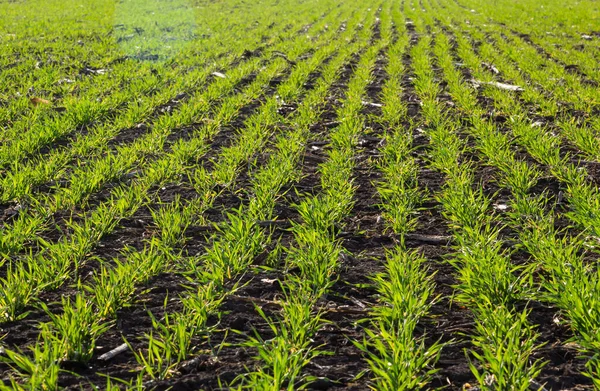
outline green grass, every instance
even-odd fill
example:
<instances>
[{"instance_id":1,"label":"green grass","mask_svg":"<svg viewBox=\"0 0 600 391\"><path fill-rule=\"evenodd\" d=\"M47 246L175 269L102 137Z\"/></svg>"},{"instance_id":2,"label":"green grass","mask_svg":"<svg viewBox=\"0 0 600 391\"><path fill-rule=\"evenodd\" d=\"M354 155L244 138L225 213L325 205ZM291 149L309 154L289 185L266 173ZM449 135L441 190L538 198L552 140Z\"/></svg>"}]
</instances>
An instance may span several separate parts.
<instances>
[{"instance_id":1,"label":"green grass","mask_svg":"<svg viewBox=\"0 0 600 391\"><path fill-rule=\"evenodd\" d=\"M188 386L196 389L288 390L330 387L382 390L444 389L516 390L577 388L600 389L600 312L598 266L600 251L600 196L597 164L600 157L600 78L599 8L596 2L454 0L369 0L358 3L338 0L174 0L10 1L0 3L0 390L59 390L66 387L134 390ZM568 366L584 377L556 380L557 366ZM128 351L106 361L99 356L124 342ZM447 363L466 369L459 377ZM558 364L554 348L566 358ZM551 314L553 323L537 323Z\"/></svg>"}]
</instances>

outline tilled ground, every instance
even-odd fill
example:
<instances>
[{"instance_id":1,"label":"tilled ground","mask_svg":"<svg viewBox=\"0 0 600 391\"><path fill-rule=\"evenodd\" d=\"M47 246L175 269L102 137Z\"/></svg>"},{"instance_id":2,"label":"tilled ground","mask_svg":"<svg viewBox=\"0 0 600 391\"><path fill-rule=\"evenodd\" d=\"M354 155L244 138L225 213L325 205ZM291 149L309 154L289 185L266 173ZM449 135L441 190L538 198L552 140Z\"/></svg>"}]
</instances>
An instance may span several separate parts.
<instances>
[{"instance_id":1,"label":"tilled ground","mask_svg":"<svg viewBox=\"0 0 600 391\"><path fill-rule=\"evenodd\" d=\"M355 177L356 197L352 213L338 229L337 234L347 252L339 259L339 268L333 288L318 304L328 323L314 337L314 345L330 353L313 359L304 369L306 374L317 378L308 389L329 390L363 390L369 387L368 366L360 350L351 343L364 337L362 321L369 318L371 309L378 299L369 277L382 271L386 251L397 244L398 238L387 229L381 216L380 201L375 186L382 176L373 164L380 155L384 131L391 131L379 122L382 87L386 80L387 55L382 52L373 73L373 80L368 89L364 111L368 121L358 145ZM291 270L280 269L284 255L280 250L294 242L289 226L300 218L292 205L301 199L302 194L316 194L319 190L318 164L326 159L329 130L337 125L335 111L343 99L346 86L356 64L356 58L346 68L328 99L328 103L319 123L315 124L303 158L301 179L288 189L276 207L276 222L270 223L273 244L255 259L253 266L242 276L229 283L231 289L236 283L240 287L221 304L221 317L210 319L211 332L196 339L197 354L179 366L170 379L146 384L158 390L222 389L257 364L254 350L242 346L249 336L258 333L265 341L272 337L272 332L256 310L257 305L268 315L276 315L279 308L278 301L283 294L279 284ZM460 391L476 383L465 352L473 347L468 338L474 327L473 314L453 301L456 270L446 261L453 251L451 234L437 202L430 198L422 201L416 230L407 236L406 248L420 252L427 258L426 267L434 278L438 300L420 326L416 337L424 336L428 344L439 340L446 344L436 365L438 371L431 386ZM119 311L114 327L100 337L94 358L86 364L64 362L59 384L66 389L89 389L91 384L102 385L106 376L127 380L133 379L139 369L132 352L126 351L109 360L98 360L99 356L122 344L125 338L136 349L142 349L141 337L153 329L149 312L156 317L182 309L178 295L183 294L187 280L180 274L173 272L160 274L146 286L139 287L135 304ZM533 358L548 361L536 381L549 390L592 390L591 381L581 374L585 364L568 342L574 336L569 328L557 322L560 317L558 310L540 302L521 303L531 308L530 322L538 328L540 347ZM197 195L185 177L180 182L155 190L158 195L155 202L138 210L133 216L122 221L116 231L103 239L80 271L81 281L100 266L94 257L107 260L117 257L122 249L129 246L140 250L156 230L150 211L180 195L183 201ZM3 345L24 348L35 343L38 335L37 325L50 319L43 311L32 307L24 320L2 325ZM414 154L420 164L419 185L431 195L439 193L443 184L443 174L429 169L427 161L428 139L416 128L414 132ZM249 166L231 189L224 192L206 214L207 220L217 223L226 220L225 213L247 202L242 191L249 183ZM408 117L403 125L407 129L421 118L418 98L414 89L411 57L404 56L406 73L402 80L404 101L408 103ZM214 231L213 226L189 226L181 257L192 257L202 253ZM213 141L211 151L200 164L204 164L230 142L243 120L257 109L259 101L243 109L239 118ZM499 203L510 195L497 186L494 169L479 164L477 182ZM60 302L61 297L74 295L77 289L67 282L62 289L45 293L39 300L48 303ZM561 185L551 178L540 180L533 193L559 194ZM139 128L123 133L115 143L128 142L142 135L145 129ZM589 161L587 167L595 182L600 184L600 164ZM60 228L78 210L55 215L54 222ZM527 254L516 250L511 258L514 263L527 263ZM58 240L63 230L46 231L45 240ZM95 194L88 206L92 207L109 193ZM168 142L187 137L189 130L183 129ZM514 240L514 235L507 228L502 239ZM412 46L420 38L410 29ZM254 161L262 163L267 157L259 154ZM8 373L8 365L1 364L0 369ZM500 129L505 118L496 118ZM439 101L450 101L445 94ZM285 108L292 114L294 106ZM487 105L482 95L480 104ZM469 157L477 162L477 154ZM277 80L270 87L274 91Z\"/></svg>"}]
</instances>

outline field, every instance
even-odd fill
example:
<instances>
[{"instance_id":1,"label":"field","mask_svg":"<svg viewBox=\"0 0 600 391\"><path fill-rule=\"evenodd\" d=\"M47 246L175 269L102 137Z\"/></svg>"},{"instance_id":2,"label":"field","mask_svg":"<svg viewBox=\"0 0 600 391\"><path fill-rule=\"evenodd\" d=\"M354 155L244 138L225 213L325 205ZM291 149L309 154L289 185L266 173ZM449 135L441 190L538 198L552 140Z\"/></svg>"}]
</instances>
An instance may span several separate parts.
<instances>
[{"instance_id":1,"label":"field","mask_svg":"<svg viewBox=\"0 0 600 391\"><path fill-rule=\"evenodd\" d=\"M600 390L600 3L593 1L523 0L260 0L0 0L0 390L366 390Z\"/></svg>"}]
</instances>

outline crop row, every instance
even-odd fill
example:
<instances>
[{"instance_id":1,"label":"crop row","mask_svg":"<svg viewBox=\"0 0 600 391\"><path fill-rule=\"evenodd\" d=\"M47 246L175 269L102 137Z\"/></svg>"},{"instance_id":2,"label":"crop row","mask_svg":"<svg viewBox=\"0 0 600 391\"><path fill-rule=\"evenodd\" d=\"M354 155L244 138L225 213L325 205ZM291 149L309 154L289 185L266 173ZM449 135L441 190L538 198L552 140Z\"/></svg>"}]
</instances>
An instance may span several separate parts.
<instances>
[{"instance_id":1,"label":"crop row","mask_svg":"<svg viewBox=\"0 0 600 391\"><path fill-rule=\"evenodd\" d=\"M540 11L532 20L519 19L519 6L499 0L497 16L481 0L423 0L346 2L282 0L248 4L241 0L197 3L196 36L170 59L147 63L128 53L137 37L125 38L106 16L93 17L102 25L85 33L80 11L46 38L20 20L21 4L0 5L10 16L0 26L0 42L12 49L0 55L0 66L8 71L0 87L0 207L0 322L7 342L0 348L1 389L60 389L74 384L95 389L162 389L187 382L189 387L247 390L310 389L332 384L386 390L433 388L469 389L466 379L482 390L543 390L577 382L600 389L600 321L598 255L600 233L599 148L597 43L589 21L561 14L556 0L522 6ZM561 366L571 366L588 379L554 379ZM340 301L355 303L360 309L343 310ZM35 16L50 23L62 13ZM90 380L75 377L102 367ZM36 326L21 337L16 333L32 323ZM96 0L103 9L112 10L110 3ZM87 385L105 375L105 384ZM328 378L345 370L344 379ZM39 47L50 40L46 54ZM343 348L332 343L345 338ZM125 43L115 50L114 39Z\"/></svg>"},{"instance_id":2,"label":"crop row","mask_svg":"<svg viewBox=\"0 0 600 391\"><path fill-rule=\"evenodd\" d=\"M290 75L289 82L280 86L278 98L271 98L264 103L262 111L247 120L247 132L239 137L241 143L224 150L222 159L215 163L212 175L201 169L194 174L194 181L198 189L205 190L196 201L189 203L181 212L176 206L155 212L156 223L164 229L158 245L153 240L141 254L126 254L128 259L138 262L117 263L116 269L102 269L94 279L98 285L85 287L96 299L96 306L91 306L85 295L79 295L72 301L62 303L66 309L62 316L54 317L50 325L44 327L39 346L47 347L34 358L40 373L28 374L29 384L55 384L59 368L56 364L44 366L44 357L66 354L67 359L88 360L98 334L106 330L104 319L114 315L114 311L126 302L130 296L133 285L144 281L167 267L165 261L169 246L174 245L178 237L176 226L182 229L191 222L192 217L202 209L201 205L206 208L216 196L212 189L219 184L227 186L233 181L236 172L235 167L249 159L263 144L276 122L279 98L293 99L302 91L301 86L314 68L335 48L335 40L313 56L305 66L298 65L297 70ZM250 203L249 208L256 209L249 220L231 217L230 228L223 228L221 243L228 246L237 242L229 240L231 235L244 234L237 230L241 225L255 232L254 223L259 214L269 213L264 209L275 200L263 205L266 195L276 196L278 190L272 191L273 180L289 180L289 172L280 172L281 161L275 158L263 176L257 175L255 202ZM139 361L146 363L146 374L153 378L159 373L165 376L176 362L172 362L169 348L164 339L157 349L156 338L149 337L150 349L143 355L138 356ZM212 273L198 271L198 277L209 276L216 281L230 276L244 265L233 256L237 266L221 263L228 260L211 259L211 255L222 257L218 241L215 237L212 251L207 253L204 267ZM203 296L200 292L185 299L186 308L193 304L210 307L208 287ZM186 320L188 328L175 328L191 336L196 334L190 329L192 321L199 325L200 318L195 315L192 320L187 313L172 316L171 322L175 319L180 322ZM323 96L316 95L309 99L303 113L314 115L312 108ZM261 74L272 78L273 72L281 72L284 61L276 61L271 71L266 71ZM279 142L281 159L290 157L283 136ZM258 79L247 90L259 92L264 85L259 75ZM109 289L107 282L116 283L109 286L122 286L122 292L108 291L103 295L102 289ZM331 68L326 79L331 83L336 73L336 68ZM160 327L161 323L157 322L156 329L172 334L171 328ZM13 352L14 363L25 357ZM321 95L327 91L327 83L317 90ZM303 144L299 143L289 145L295 149ZM299 135L306 134L308 123ZM257 237L244 237L246 242ZM79 332L84 329L89 330L88 334ZM331 34L335 33L336 29L331 29ZM164 321L170 323L168 316ZM231 249L236 253L240 249ZM325 34L323 41L328 40ZM349 51L341 60L348 56ZM192 259L188 267L192 266Z\"/></svg>"}]
</instances>

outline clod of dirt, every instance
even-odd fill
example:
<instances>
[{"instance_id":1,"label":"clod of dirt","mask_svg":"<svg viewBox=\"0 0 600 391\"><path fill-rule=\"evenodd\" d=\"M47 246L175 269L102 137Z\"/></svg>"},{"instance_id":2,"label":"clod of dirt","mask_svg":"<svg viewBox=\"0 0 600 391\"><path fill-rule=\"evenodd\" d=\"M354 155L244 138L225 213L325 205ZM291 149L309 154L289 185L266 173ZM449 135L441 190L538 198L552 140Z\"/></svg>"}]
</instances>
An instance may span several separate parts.
<instances>
[{"instance_id":1,"label":"clod of dirt","mask_svg":"<svg viewBox=\"0 0 600 391\"><path fill-rule=\"evenodd\" d=\"M242 57L247 59L250 58L260 56L262 53L263 52L259 49L251 50L245 49L243 53L242 52Z\"/></svg>"}]
</instances>

